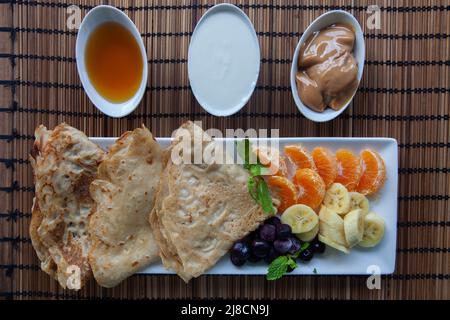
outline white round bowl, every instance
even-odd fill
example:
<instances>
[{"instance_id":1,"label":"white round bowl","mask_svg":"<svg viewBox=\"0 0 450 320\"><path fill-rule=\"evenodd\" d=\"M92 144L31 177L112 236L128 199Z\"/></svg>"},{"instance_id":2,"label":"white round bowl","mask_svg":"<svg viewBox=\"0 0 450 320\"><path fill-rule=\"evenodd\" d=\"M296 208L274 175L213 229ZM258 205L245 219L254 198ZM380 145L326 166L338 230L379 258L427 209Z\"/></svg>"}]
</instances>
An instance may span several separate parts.
<instances>
[{"instance_id":1,"label":"white round bowl","mask_svg":"<svg viewBox=\"0 0 450 320\"><path fill-rule=\"evenodd\" d=\"M350 24L352 26L355 33L355 44L353 54L358 64L358 81L360 82L363 72L365 60L365 47L364 36L360 25L353 15L345 11L339 10L332 10L320 16L313 21L304 32L297 45L293 56L290 76L292 96L300 112L307 118L316 122L323 122L331 120L340 115L348 106L352 100L356 91L345 105L341 109L336 111L328 107L322 113L314 111L305 105L302 102L298 93L296 81L296 75L298 71L298 58L300 49L303 44L314 32L319 31L333 24L342 23Z\"/></svg>"},{"instance_id":2,"label":"white round bowl","mask_svg":"<svg viewBox=\"0 0 450 320\"><path fill-rule=\"evenodd\" d=\"M127 115L133 111L138 105L144 95L146 88L148 73L147 57L145 48L142 39L138 30L130 18L125 13L114 7L106 5L99 5L88 12L81 24L77 35L76 44L76 60L78 73L82 84L85 91L92 103L101 111L111 117L122 117ZM92 84L87 73L85 63L85 53L87 41L93 30L98 26L106 22L115 22L120 24L126 28L134 37L140 49L143 62L143 69L141 83L136 93L128 100L124 102L118 103L111 102L100 95Z\"/></svg>"},{"instance_id":3,"label":"white round bowl","mask_svg":"<svg viewBox=\"0 0 450 320\"><path fill-rule=\"evenodd\" d=\"M188 75L192 91L196 99L203 109L215 116L228 116L237 112L247 103L255 89L258 78L260 69L260 51L259 42L253 24L247 15L235 5L227 3L222 3L214 6L206 11L197 23L190 41L188 53ZM241 20L247 35L250 34L251 42L254 49L246 52L246 59L250 59L255 64L247 64L246 67L251 66L253 74L249 82L245 84L245 88L239 84L235 83L233 88L245 89L244 93L235 95L237 102L228 106L219 106L206 98L207 94L204 86L199 85L199 80L202 76L199 70L193 62L198 58L195 53L197 51L192 48L199 44L194 42L198 41L208 20L217 18L222 13L228 13L233 15ZM210 53L217 43L212 42L201 50L209 54L211 58L218 58ZM244 35L237 33L233 40L238 42L243 39ZM228 94L233 95L233 90L230 89ZM224 27L224 31L231 28ZM221 39L219 33L216 38ZM242 67L244 60L240 61Z\"/></svg>"}]
</instances>

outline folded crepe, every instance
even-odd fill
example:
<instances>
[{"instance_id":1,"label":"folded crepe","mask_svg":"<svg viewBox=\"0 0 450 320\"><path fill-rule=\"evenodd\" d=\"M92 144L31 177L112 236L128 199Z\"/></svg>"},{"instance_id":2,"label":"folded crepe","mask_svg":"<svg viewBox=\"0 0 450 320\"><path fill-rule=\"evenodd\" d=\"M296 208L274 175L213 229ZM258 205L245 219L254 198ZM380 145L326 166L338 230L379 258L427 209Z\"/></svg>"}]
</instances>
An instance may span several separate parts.
<instances>
[{"instance_id":1,"label":"folded crepe","mask_svg":"<svg viewBox=\"0 0 450 320\"><path fill-rule=\"evenodd\" d=\"M113 287L126 278L158 259L158 250L148 218L154 203L154 196L159 180L162 169L162 150L147 128L143 127L124 134L109 148L109 152L99 166L97 179L93 181L90 187L90 193L96 204L96 208L91 218L89 227L91 235L92 246L89 255L89 261L95 278L99 284L105 287Z\"/></svg>"},{"instance_id":2,"label":"folded crepe","mask_svg":"<svg viewBox=\"0 0 450 320\"><path fill-rule=\"evenodd\" d=\"M233 243L255 229L267 217L249 194L247 188L247 181L248 175L241 165L233 164L202 163L198 164L175 164L172 158L172 150L186 158L192 157L195 149L207 150L214 147L215 142L199 127L191 122L187 122L178 129L166 156L167 161L159 184L154 208L149 217L160 251L160 256L165 267L176 272L186 283L193 277L197 277L213 266L229 250ZM202 138L187 151L179 147L189 139L187 145L194 141L194 136Z\"/></svg>"},{"instance_id":3,"label":"folded crepe","mask_svg":"<svg viewBox=\"0 0 450 320\"><path fill-rule=\"evenodd\" d=\"M35 131L36 138L30 160L34 171L35 189L35 197L33 201L32 216L30 227L30 235L33 246L41 262L42 270L55 277L63 288L79 289L92 274L88 261L88 253L90 245L88 230L89 219L94 203L89 194L89 185L96 175L98 164L104 156L104 151L88 140L87 136L78 130L62 122L52 131L41 125Z\"/></svg>"}]
</instances>

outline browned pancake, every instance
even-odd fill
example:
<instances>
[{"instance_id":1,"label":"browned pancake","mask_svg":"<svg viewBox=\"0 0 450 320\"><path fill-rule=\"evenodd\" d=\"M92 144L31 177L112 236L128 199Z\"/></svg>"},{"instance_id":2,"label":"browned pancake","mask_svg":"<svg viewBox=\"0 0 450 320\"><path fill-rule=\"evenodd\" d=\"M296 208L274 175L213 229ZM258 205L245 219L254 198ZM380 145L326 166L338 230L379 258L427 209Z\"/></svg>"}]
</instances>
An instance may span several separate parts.
<instances>
[{"instance_id":1,"label":"browned pancake","mask_svg":"<svg viewBox=\"0 0 450 320\"><path fill-rule=\"evenodd\" d=\"M87 135L72 127L63 123L51 131L40 125L35 132L36 139L30 160L34 170L35 190L35 197L32 210L32 218L30 226L30 235L33 245L41 262L42 270L55 277L63 288L78 289L92 274L87 259L90 243L88 232L88 224L94 203L89 194L89 185L95 178L98 164L104 156L104 151L88 140Z\"/></svg>"},{"instance_id":2,"label":"browned pancake","mask_svg":"<svg viewBox=\"0 0 450 320\"><path fill-rule=\"evenodd\" d=\"M235 241L240 239L253 230L267 217L249 194L247 188L247 182L248 174L241 165L231 164L184 164L176 165L169 156L167 163L160 180L154 208L150 216L150 222L154 231L157 242L160 248L160 256L165 267L174 271L187 282L193 277L197 277L216 264L219 259L227 252ZM169 150L172 150L181 144L182 130L194 137L194 131L198 134L203 135L202 129L191 122L187 122L179 130ZM208 147L215 143L209 136L204 135L202 141L203 148Z\"/></svg>"},{"instance_id":3,"label":"browned pancake","mask_svg":"<svg viewBox=\"0 0 450 320\"><path fill-rule=\"evenodd\" d=\"M109 152L99 166L97 179L93 181L90 187L91 195L96 203L96 209L91 218L89 227L92 243L89 259L95 278L99 284L105 287L113 287L126 278L158 259L158 248L154 239L152 230L148 220L148 216L154 205L154 196L159 180L162 169L162 150L147 128L143 127L125 133L109 148Z\"/></svg>"}]
</instances>

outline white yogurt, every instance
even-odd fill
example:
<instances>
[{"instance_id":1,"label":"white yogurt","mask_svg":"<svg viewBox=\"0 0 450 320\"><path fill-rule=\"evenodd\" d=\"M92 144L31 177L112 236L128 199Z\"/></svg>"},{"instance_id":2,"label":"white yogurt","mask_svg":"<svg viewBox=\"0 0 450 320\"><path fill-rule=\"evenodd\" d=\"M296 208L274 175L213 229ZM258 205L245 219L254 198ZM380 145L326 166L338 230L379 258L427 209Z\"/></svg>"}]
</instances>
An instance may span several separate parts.
<instances>
[{"instance_id":1,"label":"white yogurt","mask_svg":"<svg viewBox=\"0 0 450 320\"><path fill-rule=\"evenodd\" d=\"M244 12L235 6L228 4L221 4L213 7L205 13L198 23L191 38L188 55L188 72L191 88L197 100L204 109L215 116L227 116L239 111L249 99L256 85L259 73L260 63L260 51L257 37L251 22Z\"/></svg>"}]
</instances>

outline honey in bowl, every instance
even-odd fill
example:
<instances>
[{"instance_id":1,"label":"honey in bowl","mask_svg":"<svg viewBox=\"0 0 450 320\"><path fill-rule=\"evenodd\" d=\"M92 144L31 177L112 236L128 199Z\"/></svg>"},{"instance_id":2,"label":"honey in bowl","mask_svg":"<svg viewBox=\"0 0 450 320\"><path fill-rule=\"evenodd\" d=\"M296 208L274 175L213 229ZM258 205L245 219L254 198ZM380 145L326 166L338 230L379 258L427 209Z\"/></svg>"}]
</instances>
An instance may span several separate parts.
<instances>
[{"instance_id":1,"label":"honey in bowl","mask_svg":"<svg viewBox=\"0 0 450 320\"><path fill-rule=\"evenodd\" d=\"M138 90L142 81L143 65L143 61L139 45L130 31L120 24L115 22L105 22L94 29L87 41L85 55L85 62L87 73L91 83L100 95L107 100L114 103L119 103L124 102L133 97Z\"/></svg>"}]
</instances>

